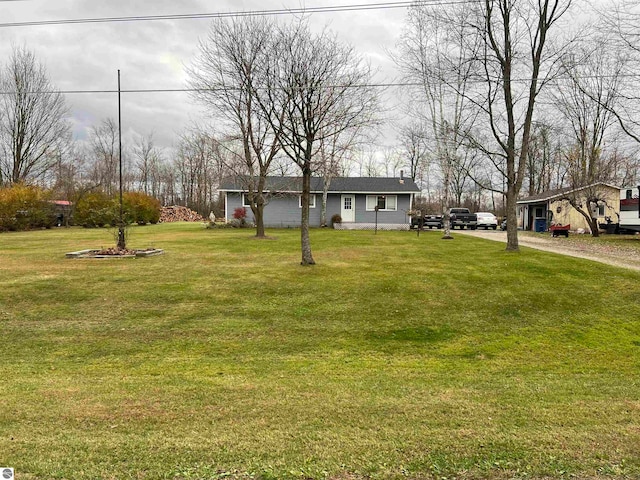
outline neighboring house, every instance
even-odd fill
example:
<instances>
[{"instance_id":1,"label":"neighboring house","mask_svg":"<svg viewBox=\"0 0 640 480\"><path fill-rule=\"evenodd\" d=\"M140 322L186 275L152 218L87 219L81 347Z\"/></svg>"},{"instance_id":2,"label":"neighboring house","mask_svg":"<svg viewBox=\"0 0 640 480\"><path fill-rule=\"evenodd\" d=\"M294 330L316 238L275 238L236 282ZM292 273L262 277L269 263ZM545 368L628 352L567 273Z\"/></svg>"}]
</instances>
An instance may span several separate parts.
<instances>
[{"instance_id":1,"label":"neighboring house","mask_svg":"<svg viewBox=\"0 0 640 480\"><path fill-rule=\"evenodd\" d=\"M72 207L72 202L64 200L54 200L50 202L54 205L54 211L56 218L56 225L59 226L67 225L68 226L70 218Z\"/></svg>"},{"instance_id":2,"label":"neighboring house","mask_svg":"<svg viewBox=\"0 0 640 480\"><path fill-rule=\"evenodd\" d=\"M544 192L517 201L518 211L518 228L526 230L537 230L543 223L545 231L551 224L570 225L572 230L583 229L588 232L591 230L584 216L574 209L566 198L570 197L576 199L581 203L585 202L587 195L597 189L598 196L605 199L597 204L597 211L592 212L598 219L598 223L606 223L606 219L610 218L612 222L617 223L620 210L620 191L619 187L603 183L599 183L579 188L566 188Z\"/></svg>"},{"instance_id":3,"label":"neighboring house","mask_svg":"<svg viewBox=\"0 0 640 480\"><path fill-rule=\"evenodd\" d=\"M415 194L419 193L419 189L413 180L404 178L360 178L338 177L332 179L328 193L326 215L327 223L331 224L331 218L337 213L342 219L342 225L336 225L337 228L354 229L365 229L374 227L376 220L376 206L378 229L408 229L411 221L407 213L411 208ZM264 211L264 222L266 227L274 228L285 227L299 227L301 220L301 177L268 177L266 186L267 200ZM247 214L247 221L253 222L253 217L246 194L247 190L241 183L231 179L222 183L219 192L225 199L225 219L231 220L235 208L244 207ZM312 177L311 182L310 211L309 225L320 227L323 186L323 178Z\"/></svg>"},{"instance_id":4,"label":"neighboring house","mask_svg":"<svg viewBox=\"0 0 640 480\"><path fill-rule=\"evenodd\" d=\"M620 189L620 217L619 222L621 227L627 230L640 231L640 186L633 188L624 188Z\"/></svg>"}]
</instances>

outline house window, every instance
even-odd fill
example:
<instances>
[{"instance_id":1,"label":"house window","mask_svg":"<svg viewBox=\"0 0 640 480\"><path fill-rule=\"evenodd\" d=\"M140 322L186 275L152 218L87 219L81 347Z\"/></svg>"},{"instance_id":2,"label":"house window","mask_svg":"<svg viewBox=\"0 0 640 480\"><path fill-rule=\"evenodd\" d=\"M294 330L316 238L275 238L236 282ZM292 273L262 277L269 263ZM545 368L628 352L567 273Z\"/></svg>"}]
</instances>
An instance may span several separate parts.
<instances>
[{"instance_id":1,"label":"house window","mask_svg":"<svg viewBox=\"0 0 640 480\"><path fill-rule=\"evenodd\" d=\"M368 195L366 199L366 211L374 211L377 206L379 211L397 211L397 195Z\"/></svg>"},{"instance_id":2,"label":"house window","mask_svg":"<svg viewBox=\"0 0 640 480\"><path fill-rule=\"evenodd\" d=\"M598 207L598 216L600 217L604 217L605 215L605 205L603 204L599 204Z\"/></svg>"},{"instance_id":3,"label":"house window","mask_svg":"<svg viewBox=\"0 0 640 480\"><path fill-rule=\"evenodd\" d=\"M248 194L244 193L242 193L242 206L245 207L249 207L251 206Z\"/></svg>"},{"instance_id":4,"label":"house window","mask_svg":"<svg viewBox=\"0 0 640 480\"><path fill-rule=\"evenodd\" d=\"M316 195L311 194L309 198L309 208L316 208ZM299 208L302 208L302 195L299 195Z\"/></svg>"}]
</instances>

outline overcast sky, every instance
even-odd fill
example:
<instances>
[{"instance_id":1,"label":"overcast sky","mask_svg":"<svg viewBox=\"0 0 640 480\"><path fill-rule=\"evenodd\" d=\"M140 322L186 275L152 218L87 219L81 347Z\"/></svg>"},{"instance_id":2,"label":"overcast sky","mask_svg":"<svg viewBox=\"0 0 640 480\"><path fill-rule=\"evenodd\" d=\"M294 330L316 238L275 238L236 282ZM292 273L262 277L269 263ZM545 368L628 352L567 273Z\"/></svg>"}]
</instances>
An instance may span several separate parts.
<instances>
[{"instance_id":1,"label":"overcast sky","mask_svg":"<svg viewBox=\"0 0 640 480\"><path fill-rule=\"evenodd\" d=\"M115 90L117 86L117 69L121 70L122 89L170 89L187 87L184 68L197 54L198 39L206 37L211 21L206 19L173 20L7 27L0 25L0 62L6 63L13 45L24 46L33 51L46 68L53 84L61 90ZM117 0L113 1L73 0L0 0L0 23L77 19L86 18L206 13L264 10L372 3L365 0L319 0L303 2L292 0L250 0L242 1L220 0ZM376 81L391 81L396 74L393 65L386 52L394 47L402 29L406 8L312 14L311 25L318 28L328 25L343 40L350 43L379 70ZM178 134L192 123L203 119L203 112L184 92L171 93L129 93L122 96L123 129L126 141L130 142L134 135L145 135L153 132L157 144L168 147L175 143ZM84 139L89 129L106 118L117 119L117 98L116 94L93 93L89 94L67 94L66 99L71 111L75 137Z\"/></svg>"}]
</instances>

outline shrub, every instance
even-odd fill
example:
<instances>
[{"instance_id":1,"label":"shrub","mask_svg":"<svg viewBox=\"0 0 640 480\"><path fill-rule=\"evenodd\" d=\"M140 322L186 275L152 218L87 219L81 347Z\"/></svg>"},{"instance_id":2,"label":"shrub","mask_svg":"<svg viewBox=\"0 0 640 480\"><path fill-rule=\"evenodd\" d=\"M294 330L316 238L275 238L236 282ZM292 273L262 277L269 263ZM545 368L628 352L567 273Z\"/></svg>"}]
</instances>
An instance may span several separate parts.
<instances>
[{"instance_id":1,"label":"shrub","mask_svg":"<svg viewBox=\"0 0 640 480\"><path fill-rule=\"evenodd\" d=\"M119 199L110 197L100 192L92 192L82 197L77 203L74 215L74 220L76 224L89 228L117 225L119 214ZM123 219L125 224L137 223L141 225L159 222L161 211L160 202L155 198L140 192L124 192L123 197Z\"/></svg>"},{"instance_id":2,"label":"shrub","mask_svg":"<svg viewBox=\"0 0 640 480\"><path fill-rule=\"evenodd\" d=\"M105 194L101 192L92 192L83 196L77 201L74 213L74 223L88 228L92 228L113 225L117 222L119 211L119 207L116 201Z\"/></svg>"},{"instance_id":3,"label":"shrub","mask_svg":"<svg viewBox=\"0 0 640 480\"><path fill-rule=\"evenodd\" d=\"M55 216L54 207L50 201L50 193L38 187L21 184L16 184L5 188L0 188L0 231L5 231L9 230L13 231L37 228L49 228L55 224Z\"/></svg>"},{"instance_id":4,"label":"shrub","mask_svg":"<svg viewBox=\"0 0 640 480\"><path fill-rule=\"evenodd\" d=\"M235 208L233 213L233 217L236 222L231 221L234 223L238 223L239 228L240 227L245 227L246 225L246 219L247 213L245 208L243 207L237 207L239 208Z\"/></svg>"},{"instance_id":5,"label":"shrub","mask_svg":"<svg viewBox=\"0 0 640 480\"><path fill-rule=\"evenodd\" d=\"M342 219L340 215L338 214L334 214L331 218L331 224L332 226L337 223L337 224L341 224L342 223Z\"/></svg>"},{"instance_id":6,"label":"shrub","mask_svg":"<svg viewBox=\"0 0 640 480\"><path fill-rule=\"evenodd\" d=\"M243 207L239 207L234 210L233 214L233 218L241 221L246 219L246 217L247 213L245 208Z\"/></svg>"},{"instance_id":7,"label":"shrub","mask_svg":"<svg viewBox=\"0 0 640 480\"><path fill-rule=\"evenodd\" d=\"M149 223L158 223L161 212L161 206L159 201L155 198L141 192L127 192L123 194L123 210L126 223L135 223L142 225Z\"/></svg>"}]
</instances>

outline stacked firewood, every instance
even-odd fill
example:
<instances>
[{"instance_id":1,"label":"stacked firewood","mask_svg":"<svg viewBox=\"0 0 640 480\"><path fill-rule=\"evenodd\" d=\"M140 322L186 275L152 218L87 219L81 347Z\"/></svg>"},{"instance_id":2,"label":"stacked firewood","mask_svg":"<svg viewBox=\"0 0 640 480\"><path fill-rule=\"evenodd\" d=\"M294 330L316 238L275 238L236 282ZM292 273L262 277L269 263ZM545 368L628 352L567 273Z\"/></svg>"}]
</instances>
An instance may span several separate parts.
<instances>
[{"instance_id":1,"label":"stacked firewood","mask_svg":"<svg viewBox=\"0 0 640 480\"><path fill-rule=\"evenodd\" d=\"M182 221L187 222L200 222L204 221L204 218L196 212L184 206L167 206L161 208L161 214L159 222L162 223L178 222Z\"/></svg>"}]
</instances>

